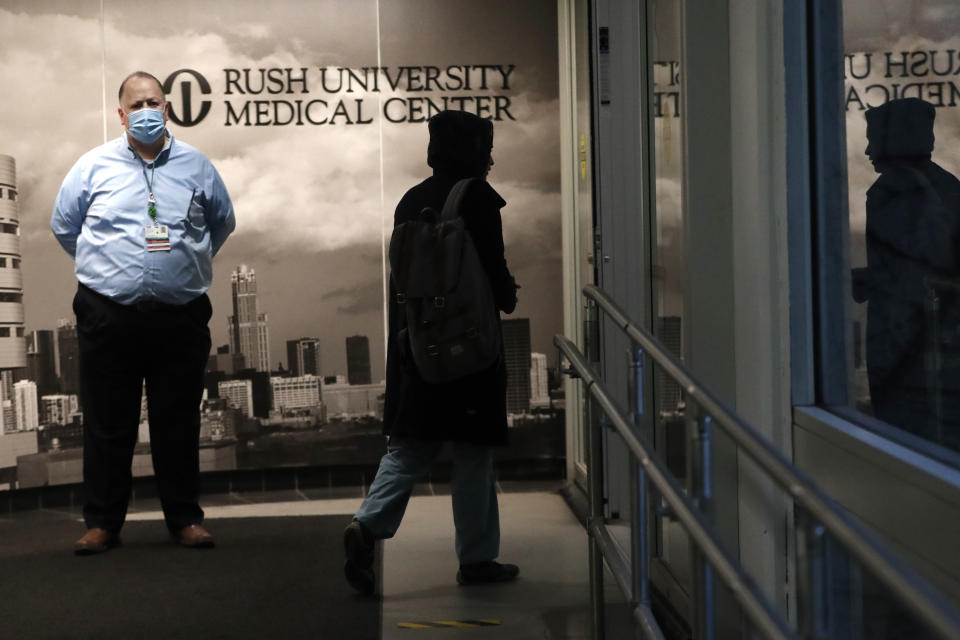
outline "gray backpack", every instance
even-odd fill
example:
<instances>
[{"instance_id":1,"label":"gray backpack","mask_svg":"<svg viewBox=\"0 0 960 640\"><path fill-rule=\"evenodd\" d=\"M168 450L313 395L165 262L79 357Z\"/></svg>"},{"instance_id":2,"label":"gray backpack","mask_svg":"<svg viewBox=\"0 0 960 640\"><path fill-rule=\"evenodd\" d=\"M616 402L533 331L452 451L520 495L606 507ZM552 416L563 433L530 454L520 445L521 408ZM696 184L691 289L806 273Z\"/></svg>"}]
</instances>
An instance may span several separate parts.
<instances>
[{"instance_id":1,"label":"gray backpack","mask_svg":"<svg viewBox=\"0 0 960 640\"><path fill-rule=\"evenodd\" d=\"M414 364L424 381L433 384L450 382L491 367L500 358L501 342L498 312L490 284L460 212L462 200L476 177L458 181L449 193L439 218L435 210L428 208L422 211L419 219L397 225L392 234L389 250L391 272L400 318L399 340L406 342Z\"/></svg>"}]
</instances>

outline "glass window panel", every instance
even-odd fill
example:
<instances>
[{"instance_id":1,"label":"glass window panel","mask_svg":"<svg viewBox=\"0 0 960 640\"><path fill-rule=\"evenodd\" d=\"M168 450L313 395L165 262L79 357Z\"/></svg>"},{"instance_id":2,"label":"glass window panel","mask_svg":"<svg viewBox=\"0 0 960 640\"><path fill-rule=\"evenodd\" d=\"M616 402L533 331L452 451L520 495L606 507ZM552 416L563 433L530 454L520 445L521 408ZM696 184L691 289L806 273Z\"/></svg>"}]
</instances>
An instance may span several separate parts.
<instances>
[{"instance_id":1,"label":"glass window panel","mask_svg":"<svg viewBox=\"0 0 960 640\"><path fill-rule=\"evenodd\" d=\"M684 251L682 197L682 132L680 106L680 85L681 29L679 4L675 2L654 2L653 67L654 94L652 102L655 138L654 142L655 204L654 220L656 244L652 271L655 315L654 331L659 340L678 356L682 357L684 269ZM680 387L658 369L656 373L656 411L666 431L667 446L673 434L683 435L683 403ZM683 476L683 459L667 458L675 474Z\"/></svg>"},{"instance_id":2,"label":"glass window panel","mask_svg":"<svg viewBox=\"0 0 960 640\"><path fill-rule=\"evenodd\" d=\"M850 328L850 405L863 414L868 414L906 434L960 451L960 180L960 144L960 6L953 0L918 0L908 1L844 0L844 56L851 274Z\"/></svg>"},{"instance_id":3,"label":"glass window panel","mask_svg":"<svg viewBox=\"0 0 960 640\"><path fill-rule=\"evenodd\" d=\"M651 109L654 121L653 166L655 174L653 232L656 244L653 252L652 285L655 323L653 329L655 335L666 347L682 358L683 351L684 284L685 280L682 196L683 174L682 114L680 110L680 82L682 46L681 4L673 0L654 0L653 5L652 54L653 91ZM686 471L685 423L683 398L679 386L657 366L654 370L655 416L655 443L657 450L671 470L682 482ZM676 522L661 518L659 554L685 590L690 582L689 541L683 528Z\"/></svg>"}]
</instances>

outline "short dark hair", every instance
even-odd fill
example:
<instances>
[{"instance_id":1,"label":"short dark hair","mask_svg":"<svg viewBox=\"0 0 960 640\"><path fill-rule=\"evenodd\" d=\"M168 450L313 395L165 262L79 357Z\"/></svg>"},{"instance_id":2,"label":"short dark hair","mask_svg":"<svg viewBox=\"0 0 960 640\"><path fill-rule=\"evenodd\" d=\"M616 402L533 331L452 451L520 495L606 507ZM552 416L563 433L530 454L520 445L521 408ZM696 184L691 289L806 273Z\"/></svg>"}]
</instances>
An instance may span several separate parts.
<instances>
[{"instance_id":1,"label":"short dark hair","mask_svg":"<svg viewBox=\"0 0 960 640\"><path fill-rule=\"evenodd\" d=\"M118 102L122 102L122 97L125 85L130 79L139 78L148 78L153 80L157 83L163 93L163 84L153 75L147 72L138 70L128 75L121 83L118 93Z\"/></svg>"}]
</instances>

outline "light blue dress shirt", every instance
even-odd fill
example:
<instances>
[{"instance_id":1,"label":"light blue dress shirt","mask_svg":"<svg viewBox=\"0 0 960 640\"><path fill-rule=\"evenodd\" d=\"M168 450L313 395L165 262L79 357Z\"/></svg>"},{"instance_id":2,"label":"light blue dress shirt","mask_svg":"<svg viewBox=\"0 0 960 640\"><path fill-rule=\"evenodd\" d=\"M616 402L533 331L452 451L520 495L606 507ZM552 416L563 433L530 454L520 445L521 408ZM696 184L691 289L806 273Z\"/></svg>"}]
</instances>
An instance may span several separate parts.
<instances>
[{"instance_id":1,"label":"light blue dress shirt","mask_svg":"<svg viewBox=\"0 0 960 640\"><path fill-rule=\"evenodd\" d=\"M75 258L75 273L80 283L121 304L132 304L142 300L153 300L171 304L184 304L206 292L212 280L212 259L236 225L232 203L221 178L210 161L195 148L168 135L166 144L153 163L145 163L129 145L125 135L90 151L80 158L65 177L54 206L51 222L52 231L66 251ZM152 177L158 224L168 226L171 250L147 252L145 227L152 224L148 211L148 188L144 172Z\"/></svg>"}]
</instances>

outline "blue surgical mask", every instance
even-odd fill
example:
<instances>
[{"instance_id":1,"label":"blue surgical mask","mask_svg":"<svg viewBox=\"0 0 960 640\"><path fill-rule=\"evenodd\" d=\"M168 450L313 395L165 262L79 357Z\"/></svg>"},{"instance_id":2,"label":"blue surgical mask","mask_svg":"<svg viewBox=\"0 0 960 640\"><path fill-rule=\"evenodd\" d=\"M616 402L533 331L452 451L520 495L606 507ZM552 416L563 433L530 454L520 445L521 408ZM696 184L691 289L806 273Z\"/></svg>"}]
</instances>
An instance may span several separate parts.
<instances>
[{"instance_id":1,"label":"blue surgical mask","mask_svg":"<svg viewBox=\"0 0 960 640\"><path fill-rule=\"evenodd\" d=\"M129 134L139 141L145 143L151 143L155 141L163 134L165 127L163 116L163 111L160 109L146 109L146 108L126 114L129 124Z\"/></svg>"}]
</instances>

